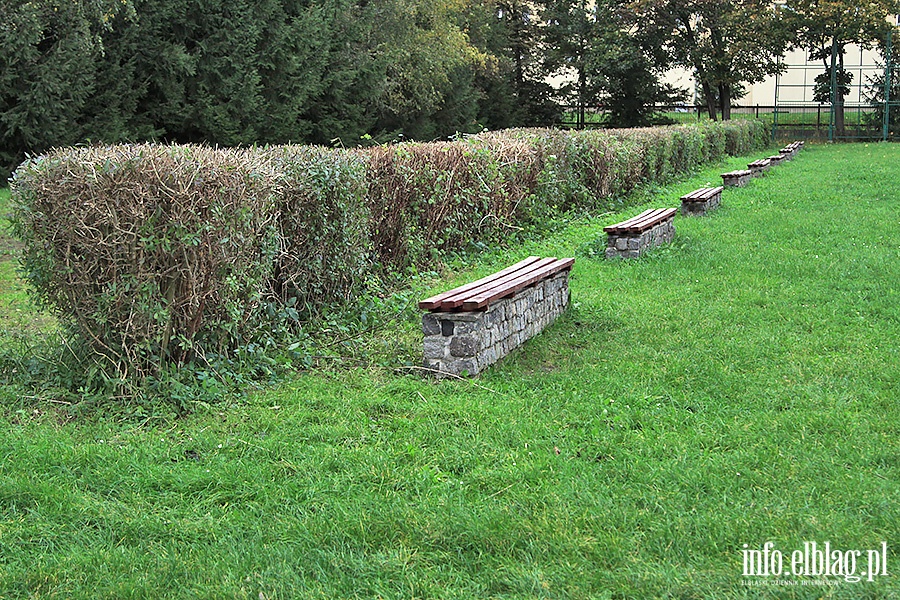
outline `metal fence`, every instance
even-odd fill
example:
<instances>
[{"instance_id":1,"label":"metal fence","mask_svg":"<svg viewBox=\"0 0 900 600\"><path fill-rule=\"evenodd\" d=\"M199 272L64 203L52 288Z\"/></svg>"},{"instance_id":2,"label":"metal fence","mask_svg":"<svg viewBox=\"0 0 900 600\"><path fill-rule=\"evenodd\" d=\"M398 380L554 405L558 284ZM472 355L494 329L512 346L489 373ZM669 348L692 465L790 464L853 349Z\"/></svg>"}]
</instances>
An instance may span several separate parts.
<instances>
[{"instance_id":1,"label":"metal fence","mask_svg":"<svg viewBox=\"0 0 900 600\"><path fill-rule=\"evenodd\" d=\"M900 132L891 127L884 128L884 104L862 103L844 103L843 108L844 124L843 129L832 123L831 105L826 103L784 103L777 105L736 105L731 108L731 119L755 118L764 121L769 127L773 141L797 140L842 141L900 141ZM669 123L689 123L709 120L705 105L681 105L656 106L655 114L658 121ZM585 108L580 119L576 107L569 107L564 113L561 126L574 129L600 128L605 126L606 112L598 108ZM889 115L900 115L900 100L888 102ZM890 120L897 121L896 117Z\"/></svg>"},{"instance_id":2,"label":"metal fence","mask_svg":"<svg viewBox=\"0 0 900 600\"><path fill-rule=\"evenodd\" d=\"M731 106L732 119L749 118L760 119L768 124L774 141L793 140L852 141L900 141L900 99L898 95L900 72L892 57L892 34L888 33L884 41L882 52L883 62L864 60L861 47L858 64L847 65L841 60L841 69L854 75L852 85L847 84L844 91L838 84L838 46L833 43L830 67L825 72L831 74L829 87L830 94L823 94L815 82L824 65L811 63L808 58L804 64L783 64L785 72L802 72L802 83L788 83L776 75L774 105ZM602 107L572 106L565 108L561 126L579 129L605 127L607 115ZM660 123L681 123L701 121L708 118L705 105L680 104L654 107L655 120ZM829 101L819 102L826 96Z\"/></svg>"}]
</instances>

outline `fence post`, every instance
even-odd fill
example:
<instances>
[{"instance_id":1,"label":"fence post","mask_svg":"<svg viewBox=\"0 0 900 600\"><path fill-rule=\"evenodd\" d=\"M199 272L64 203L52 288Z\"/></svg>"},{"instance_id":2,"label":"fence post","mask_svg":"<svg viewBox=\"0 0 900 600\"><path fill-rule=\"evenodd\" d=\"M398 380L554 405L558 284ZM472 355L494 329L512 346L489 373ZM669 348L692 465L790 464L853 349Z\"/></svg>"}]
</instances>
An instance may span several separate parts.
<instances>
[{"instance_id":1,"label":"fence post","mask_svg":"<svg viewBox=\"0 0 900 600\"><path fill-rule=\"evenodd\" d=\"M885 51L885 69L884 102L883 125L883 141L887 141L889 137L889 121L890 99L890 93L892 74L892 30L888 30Z\"/></svg>"},{"instance_id":2,"label":"fence post","mask_svg":"<svg viewBox=\"0 0 900 600\"><path fill-rule=\"evenodd\" d=\"M829 142L834 142L834 132L836 116L836 108L835 104L836 100L836 73L837 49L836 40L833 39L831 57L831 84L830 95L831 105L830 114L829 133L828 138Z\"/></svg>"}]
</instances>

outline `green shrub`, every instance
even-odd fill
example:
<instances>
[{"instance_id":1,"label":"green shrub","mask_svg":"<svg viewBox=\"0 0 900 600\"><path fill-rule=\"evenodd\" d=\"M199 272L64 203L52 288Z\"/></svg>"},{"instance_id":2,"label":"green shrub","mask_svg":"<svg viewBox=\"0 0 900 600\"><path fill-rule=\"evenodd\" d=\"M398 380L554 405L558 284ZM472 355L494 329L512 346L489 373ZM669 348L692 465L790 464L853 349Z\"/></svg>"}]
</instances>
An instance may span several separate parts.
<instances>
[{"instance_id":1,"label":"green shrub","mask_svg":"<svg viewBox=\"0 0 900 600\"><path fill-rule=\"evenodd\" d=\"M260 258L270 251L275 223L275 177L269 160L259 153L192 146L126 145L58 150L23 163L12 179L15 231L24 242L23 269L41 304L51 309L89 345L104 368L121 377L154 373L162 364L187 362L206 352L225 352L238 346L246 336L250 319L259 303L261 284L269 278L273 264Z\"/></svg>"},{"instance_id":2,"label":"green shrub","mask_svg":"<svg viewBox=\"0 0 900 600\"><path fill-rule=\"evenodd\" d=\"M276 301L285 305L293 299L306 318L316 314L319 305L350 301L369 270L370 247L367 230L369 207L366 202L366 165L358 154L346 151L304 146L273 147L269 152L278 175L278 194L274 215L277 220L279 245L274 260L273 276L270 287Z\"/></svg>"}]
</instances>

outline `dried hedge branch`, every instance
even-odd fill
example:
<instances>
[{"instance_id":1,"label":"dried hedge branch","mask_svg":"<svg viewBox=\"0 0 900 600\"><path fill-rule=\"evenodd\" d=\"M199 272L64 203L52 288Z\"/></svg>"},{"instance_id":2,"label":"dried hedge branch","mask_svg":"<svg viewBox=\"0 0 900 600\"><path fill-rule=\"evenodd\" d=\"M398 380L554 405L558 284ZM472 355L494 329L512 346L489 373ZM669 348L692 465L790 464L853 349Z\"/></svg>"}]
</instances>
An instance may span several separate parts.
<instances>
[{"instance_id":1,"label":"dried hedge branch","mask_svg":"<svg viewBox=\"0 0 900 600\"><path fill-rule=\"evenodd\" d=\"M193 146L127 145L56 150L22 164L12 181L16 201L15 228L25 242L23 262L27 276L43 302L57 312L124 376L129 369L143 375L165 362L190 360L200 342L209 350L225 352L237 343L259 298L260 284L268 278L272 265L260 259L270 243L275 222L276 179L270 161L258 153Z\"/></svg>"}]
</instances>

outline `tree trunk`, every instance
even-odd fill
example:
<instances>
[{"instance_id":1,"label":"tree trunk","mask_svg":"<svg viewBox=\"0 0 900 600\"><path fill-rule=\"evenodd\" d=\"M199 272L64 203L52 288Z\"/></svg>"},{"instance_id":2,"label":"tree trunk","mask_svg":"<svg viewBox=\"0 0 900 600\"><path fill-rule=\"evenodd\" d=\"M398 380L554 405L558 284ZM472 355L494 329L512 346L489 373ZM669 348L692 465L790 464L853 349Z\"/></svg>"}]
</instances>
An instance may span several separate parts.
<instances>
[{"instance_id":1,"label":"tree trunk","mask_svg":"<svg viewBox=\"0 0 900 600\"><path fill-rule=\"evenodd\" d=\"M700 82L706 101L707 111L711 120L716 122L717 118L716 104L713 95L713 88L709 82L702 62L699 58L699 56L693 55L691 60L695 69L697 78ZM681 12L678 17L684 27L688 40L692 47L697 47L697 42L696 37L691 25L691 14L687 12Z\"/></svg>"},{"instance_id":2,"label":"tree trunk","mask_svg":"<svg viewBox=\"0 0 900 600\"><path fill-rule=\"evenodd\" d=\"M713 88L708 81L702 80L701 84L706 101L707 109L709 117L712 121L717 121L717 114L716 103L713 92Z\"/></svg>"},{"instance_id":3,"label":"tree trunk","mask_svg":"<svg viewBox=\"0 0 900 600\"><path fill-rule=\"evenodd\" d=\"M838 55L837 78L837 82L835 94L835 138L843 138L845 135L845 122L844 99L843 89L844 73L844 55L843 50Z\"/></svg>"},{"instance_id":4,"label":"tree trunk","mask_svg":"<svg viewBox=\"0 0 900 600\"><path fill-rule=\"evenodd\" d=\"M722 120L726 121L731 119L731 89L730 84L720 83L718 87L719 91L719 98L722 116Z\"/></svg>"},{"instance_id":5,"label":"tree trunk","mask_svg":"<svg viewBox=\"0 0 900 600\"><path fill-rule=\"evenodd\" d=\"M578 94L578 115L577 119L578 123L577 128L581 130L585 128L586 80L585 70L580 67L578 77L579 81Z\"/></svg>"},{"instance_id":6,"label":"tree trunk","mask_svg":"<svg viewBox=\"0 0 900 600\"><path fill-rule=\"evenodd\" d=\"M512 50L514 54L514 68L515 86L516 92L520 98L524 85L524 62L526 49L523 44L523 34L522 15L517 3L513 2L509 6L509 13L508 17L512 24Z\"/></svg>"}]
</instances>

